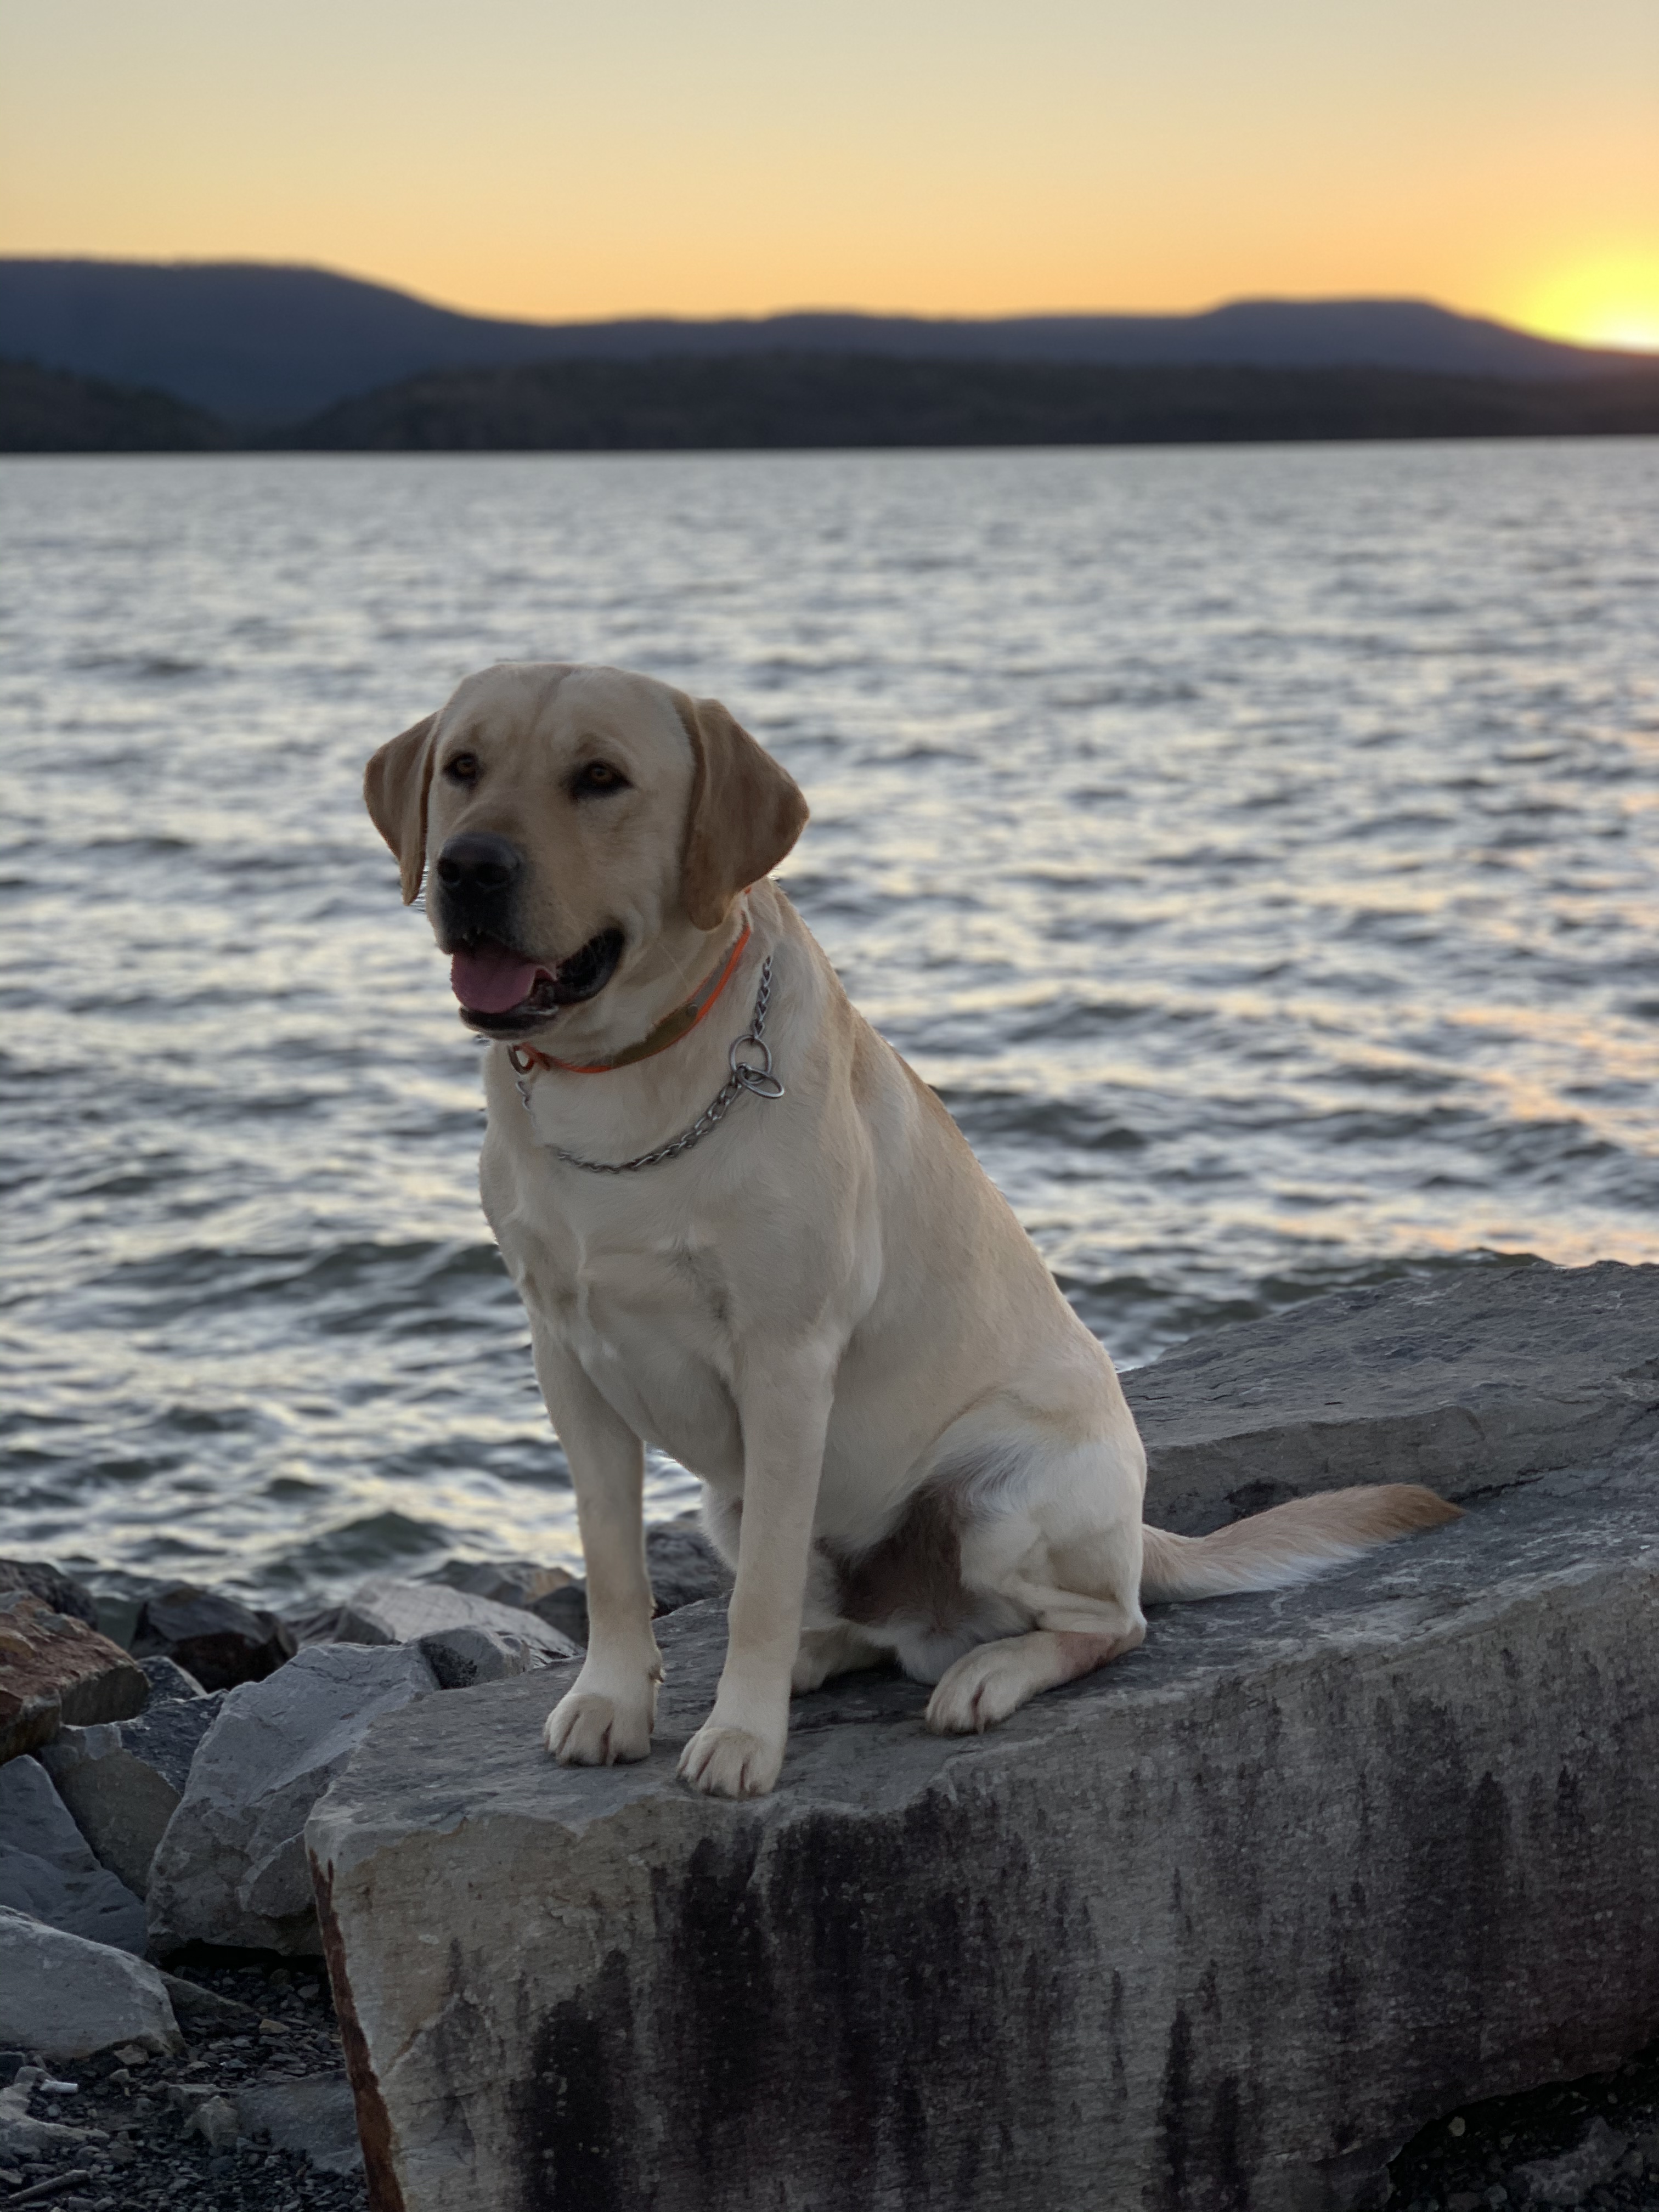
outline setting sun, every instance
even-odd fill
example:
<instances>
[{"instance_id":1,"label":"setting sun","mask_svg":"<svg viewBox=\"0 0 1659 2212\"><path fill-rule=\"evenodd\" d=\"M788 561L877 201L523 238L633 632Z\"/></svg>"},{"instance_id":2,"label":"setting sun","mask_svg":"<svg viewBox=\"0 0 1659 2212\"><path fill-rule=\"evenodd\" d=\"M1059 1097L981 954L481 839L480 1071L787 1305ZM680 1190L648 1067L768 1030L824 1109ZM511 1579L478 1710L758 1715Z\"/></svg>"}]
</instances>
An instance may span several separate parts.
<instances>
[{"instance_id":1,"label":"setting sun","mask_svg":"<svg viewBox=\"0 0 1659 2212\"><path fill-rule=\"evenodd\" d=\"M1659 351L1659 252L1635 250L1596 256L1554 276L1536 288L1522 308L1518 319L1542 333L1588 345Z\"/></svg>"}]
</instances>

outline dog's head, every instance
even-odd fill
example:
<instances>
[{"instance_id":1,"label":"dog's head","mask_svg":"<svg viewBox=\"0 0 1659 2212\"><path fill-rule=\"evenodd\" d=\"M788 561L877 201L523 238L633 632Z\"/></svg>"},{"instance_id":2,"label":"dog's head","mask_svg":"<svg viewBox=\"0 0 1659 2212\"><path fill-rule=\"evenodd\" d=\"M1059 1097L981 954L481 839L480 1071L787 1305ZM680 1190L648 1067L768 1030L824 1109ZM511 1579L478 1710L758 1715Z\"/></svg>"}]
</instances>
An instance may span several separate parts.
<instances>
[{"instance_id":1,"label":"dog's head","mask_svg":"<svg viewBox=\"0 0 1659 2212\"><path fill-rule=\"evenodd\" d=\"M427 876L428 915L440 947L453 956L452 979L465 1021L491 1037L523 1038L635 973L679 973L746 887L771 872L791 849L808 815L793 780L715 701L698 701L652 679L604 667L509 663L466 678L442 708L380 748L364 775L368 811L399 864L404 902L413 902Z\"/></svg>"}]
</instances>

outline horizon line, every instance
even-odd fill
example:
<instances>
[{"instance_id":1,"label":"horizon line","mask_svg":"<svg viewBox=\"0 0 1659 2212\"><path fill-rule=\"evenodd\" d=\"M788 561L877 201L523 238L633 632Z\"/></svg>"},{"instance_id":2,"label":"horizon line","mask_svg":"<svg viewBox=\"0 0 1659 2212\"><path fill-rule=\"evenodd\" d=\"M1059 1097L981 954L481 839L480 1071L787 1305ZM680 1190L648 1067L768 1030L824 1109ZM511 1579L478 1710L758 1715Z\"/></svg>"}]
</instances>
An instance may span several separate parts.
<instances>
[{"instance_id":1,"label":"horizon line","mask_svg":"<svg viewBox=\"0 0 1659 2212\"><path fill-rule=\"evenodd\" d=\"M525 315L460 307L391 279L368 276L325 262L259 257L147 257L77 252L29 250L0 252L0 267L8 263L53 263L152 270L269 270L313 274L389 292L465 320L562 329L600 329L618 324L758 324L795 317L847 317L938 325L992 325L1000 323L1100 320L1127 322L1193 321L1241 306L1410 306L1425 307L1461 321L1481 323L1572 351L1627 356L1637 362L1659 359L1659 346L1597 343L1565 337L1482 311L1454 307L1426 293L1244 293L1217 298L1202 306L1185 308L1054 307L1007 309L988 313L866 307L849 305L797 305L757 311L706 311L700 313L640 309L586 316Z\"/></svg>"}]
</instances>

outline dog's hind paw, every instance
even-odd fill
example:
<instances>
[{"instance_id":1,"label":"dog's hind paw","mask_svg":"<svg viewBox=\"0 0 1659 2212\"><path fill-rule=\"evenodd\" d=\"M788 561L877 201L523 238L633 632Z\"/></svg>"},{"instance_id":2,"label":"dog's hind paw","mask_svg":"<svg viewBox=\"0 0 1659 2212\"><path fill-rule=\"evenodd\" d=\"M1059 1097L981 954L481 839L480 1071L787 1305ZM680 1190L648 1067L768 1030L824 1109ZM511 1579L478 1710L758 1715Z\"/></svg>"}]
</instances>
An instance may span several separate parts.
<instances>
[{"instance_id":1,"label":"dog's hind paw","mask_svg":"<svg viewBox=\"0 0 1659 2212\"><path fill-rule=\"evenodd\" d=\"M776 1782L784 1754L782 1742L774 1744L747 1730L717 1725L711 1721L697 1731L685 1746L678 1767L680 1777L703 1793L737 1799L769 1794Z\"/></svg>"},{"instance_id":2,"label":"dog's hind paw","mask_svg":"<svg viewBox=\"0 0 1659 2212\"><path fill-rule=\"evenodd\" d=\"M544 1745L562 1765L603 1765L642 1760L649 1754L653 1716L648 1705L632 1710L608 1696L575 1687L563 1698L548 1717L544 1732Z\"/></svg>"}]
</instances>

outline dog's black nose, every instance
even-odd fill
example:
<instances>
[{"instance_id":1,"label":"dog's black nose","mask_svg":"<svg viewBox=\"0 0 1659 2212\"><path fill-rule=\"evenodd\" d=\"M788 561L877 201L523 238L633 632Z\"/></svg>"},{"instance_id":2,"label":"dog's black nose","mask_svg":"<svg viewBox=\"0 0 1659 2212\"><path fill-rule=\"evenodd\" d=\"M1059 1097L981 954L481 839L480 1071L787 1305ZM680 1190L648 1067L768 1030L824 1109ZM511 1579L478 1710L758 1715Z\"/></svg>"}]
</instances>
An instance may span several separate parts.
<instances>
[{"instance_id":1,"label":"dog's black nose","mask_svg":"<svg viewBox=\"0 0 1659 2212\"><path fill-rule=\"evenodd\" d=\"M446 842L436 862L436 872L444 887L453 890L495 892L505 890L514 883L522 866L521 854L502 836L489 833L472 832L457 835Z\"/></svg>"}]
</instances>

